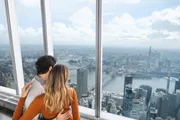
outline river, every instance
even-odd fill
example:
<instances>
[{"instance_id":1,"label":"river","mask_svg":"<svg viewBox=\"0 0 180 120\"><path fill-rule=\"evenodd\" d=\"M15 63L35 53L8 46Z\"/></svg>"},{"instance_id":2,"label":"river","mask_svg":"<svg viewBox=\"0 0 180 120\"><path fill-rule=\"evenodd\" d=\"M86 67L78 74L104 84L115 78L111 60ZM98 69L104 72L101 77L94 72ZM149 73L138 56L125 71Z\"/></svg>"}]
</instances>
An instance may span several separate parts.
<instances>
[{"instance_id":1,"label":"river","mask_svg":"<svg viewBox=\"0 0 180 120\"><path fill-rule=\"evenodd\" d=\"M167 79L165 78L155 78L155 77L151 79L133 79L133 83L132 85L133 89L136 88L137 88L141 85L148 85L152 87L153 92L158 88L162 88L166 89L167 83ZM103 90L106 91L118 93L123 93L124 81L124 77L122 76L117 76L117 77L109 82L109 83L104 86L103 85ZM95 72L89 72L88 75L88 85L89 87L93 87L95 84ZM77 83L77 70L71 70L70 74L70 78L73 83ZM173 80L170 81L169 92L172 93L174 91L175 81ZM62 63L60 64L65 64L71 68L74 68L68 64L67 61L68 60L64 60L60 62Z\"/></svg>"}]
</instances>

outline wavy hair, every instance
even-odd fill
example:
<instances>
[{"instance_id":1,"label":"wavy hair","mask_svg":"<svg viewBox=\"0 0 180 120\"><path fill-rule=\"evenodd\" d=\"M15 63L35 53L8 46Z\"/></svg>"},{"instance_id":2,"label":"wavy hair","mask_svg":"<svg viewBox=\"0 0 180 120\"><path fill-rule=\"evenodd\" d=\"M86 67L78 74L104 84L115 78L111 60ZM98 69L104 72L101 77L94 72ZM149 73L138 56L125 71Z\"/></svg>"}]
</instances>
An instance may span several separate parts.
<instances>
[{"instance_id":1,"label":"wavy hair","mask_svg":"<svg viewBox=\"0 0 180 120\"><path fill-rule=\"evenodd\" d=\"M53 67L53 68L50 72L50 73L46 82L45 93L45 98L44 100L46 108L51 112L59 112L65 107L69 106L72 102L72 93L70 88L69 87L68 89L67 82L69 78L69 70L67 66L59 64L58 64Z\"/></svg>"}]
</instances>

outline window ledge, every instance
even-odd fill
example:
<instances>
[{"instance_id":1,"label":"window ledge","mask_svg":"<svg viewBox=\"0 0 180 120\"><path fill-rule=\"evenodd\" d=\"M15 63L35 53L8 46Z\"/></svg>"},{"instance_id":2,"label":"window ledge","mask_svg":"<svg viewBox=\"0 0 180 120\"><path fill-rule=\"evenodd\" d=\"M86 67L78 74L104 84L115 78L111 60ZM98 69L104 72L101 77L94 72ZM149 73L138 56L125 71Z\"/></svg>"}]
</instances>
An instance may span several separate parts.
<instances>
[{"instance_id":1,"label":"window ledge","mask_svg":"<svg viewBox=\"0 0 180 120\"><path fill-rule=\"evenodd\" d=\"M117 115L105 112L101 112L101 118L99 119L104 120L135 120L133 119L129 118ZM79 107L81 115L83 118L87 118L92 120L93 119L94 120L98 118L95 118L95 110L93 109L88 108L80 106Z\"/></svg>"},{"instance_id":2,"label":"window ledge","mask_svg":"<svg viewBox=\"0 0 180 120\"><path fill-rule=\"evenodd\" d=\"M14 89L9 88L1 86L0 87L0 93L4 93L9 94L16 95L16 90Z\"/></svg>"},{"instance_id":3,"label":"window ledge","mask_svg":"<svg viewBox=\"0 0 180 120\"><path fill-rule=\"evenodd\" d=\"M1 88L0 91L0 106L8 109L14 111L18 101L19 97L20 96L15 95L12 90L10 93L7 93L7 91L9 88L6 88L7 90L3 90L3 92ZM80 113L82 118L93 120L94 120L98 119L95 117L95 110L93 109L88 108L81 106L79 106ZM101 112L101 117L103 117L99 119L102 120L135 120L130 118L125 117L112 114L104 112Z\"/></svg>"}]
</instances>

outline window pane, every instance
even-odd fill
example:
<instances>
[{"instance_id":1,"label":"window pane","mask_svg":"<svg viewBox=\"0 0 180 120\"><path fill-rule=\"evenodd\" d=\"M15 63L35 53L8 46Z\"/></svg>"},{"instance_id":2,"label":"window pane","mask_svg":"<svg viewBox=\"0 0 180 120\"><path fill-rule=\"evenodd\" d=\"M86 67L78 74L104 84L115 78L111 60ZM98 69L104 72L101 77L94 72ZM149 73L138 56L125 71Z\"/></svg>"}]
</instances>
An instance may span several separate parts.
<instances>
[{"instance_id":1,"label":"window pane","mask_svg":"<svg viewBox=\"0 0 180 120\"><path fill-rule=\"evenodd\" d=\"M42 30L41 14L40 3L38 0L37 1L33 0L34 1L28 0L30 1L22 0L17 0L16 3L17 15L19 27L19 31L21 46L22 58L23 64L24 76L25 82L32 80L32 79L36 74L35 63L38 58L43 55L44 55L43 43Z\"/></svg>"},{"instance_id":2,"label":"window pane","mask_svg":"<svg viewBox=\"0 0 180 120\"><path fill-rule=\"evenodd\" d=\"M5 6L4 1L0 1L0 86L8 87L9 88L16 89L16 84L14 80L13 71L12 60L10 51L11 47L10 49L10 43L8 33L7 23L5 11Z\"/></svg>"},{"instance_id":3,"label":"window pane","mask_svg":"<svg viewBox=\"0 0 180 120\"><path fill-rule=\"evenodd\" d=\"M59 63L67 65L70 69L70 86L76 89L78 96L80 105L94 109L94 105L95 99L94 100L95 74L95 4L90 4L89 2L82 0L75 1L69 0L64 1L60 0L55 0L51 2L52 15L53 27L53 34L54 54L58 61L57 63ZM71 6L70 10L69 6Z\"/></svg>"},{"instance_id":4,"label":"window pane","mask_svg":"<svg viewBox=\"0 0 180 120\"><path fill-rule=\"evenodd\" d=\"M102 104L103 110L114 114L121 115L141 120L150 120L151 118L154 120L157 116L163 119L174 118L180 119L180 110L179 108L180 104L179 99L180 95L179 91L180 87L179 76L180 78L180 68L179 70L180 62L180 33L179 35L180 27L180 2L174 1L167 1L163 0L159 1L150 1L130 0L132 1L124 0L108 1L104 0L104 18L103 39L104 45L103 68L103 99Z\"/></svg>"}]
</instances>

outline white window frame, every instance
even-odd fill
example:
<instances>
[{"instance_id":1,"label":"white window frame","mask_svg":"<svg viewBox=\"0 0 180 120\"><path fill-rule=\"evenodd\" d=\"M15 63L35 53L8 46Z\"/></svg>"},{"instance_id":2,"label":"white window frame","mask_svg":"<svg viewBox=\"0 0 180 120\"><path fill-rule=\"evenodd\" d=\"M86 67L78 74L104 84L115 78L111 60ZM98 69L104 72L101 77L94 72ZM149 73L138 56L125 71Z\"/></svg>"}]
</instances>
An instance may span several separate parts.
<instances>
[{"instance_id":1,"label":"white window frame","mask_svg":"<svg viewBox=\"0 0 180 120\"><path fill-rule=\"evenodd\" d=\"M102 99L102 52L103 54L102 49L103 51L102 46L102 0L96 0L96 79L95 84L96 82L95 89L95 117L99 119L100 117L101 119L101 109L102 101L101 103Z\"/></svg>"},{"instance_id":2,"label":"white window frame","mask_svg":"<svg viewBox=\"0 0 180 120\"><path fill-rule=\"evenodd\" d=\"M8 29L9 38L10 42L11 55L13 68L14 82L16 82L16 94L19 95L21 94L21 89L24 85L24 79L22 63L21 49L19 36L18 29L18 25L16 11L15 0L4 0L5 4L6 14Z\"/></svg>"},{"instance_id":3,"label":"white window frame","mask_svg":"<svg viewBox=\"0 0 180 120\"><path fill-rule=\"evenodd\" d=\"M50 0L42 0L40 1L41 7L42 24L43 37L44 45L44 50L46 55L52 55L52 56L54 55L53 51L52 36L52 24L51 15L50 4Z\"/></svg>"}]
</instances>

